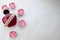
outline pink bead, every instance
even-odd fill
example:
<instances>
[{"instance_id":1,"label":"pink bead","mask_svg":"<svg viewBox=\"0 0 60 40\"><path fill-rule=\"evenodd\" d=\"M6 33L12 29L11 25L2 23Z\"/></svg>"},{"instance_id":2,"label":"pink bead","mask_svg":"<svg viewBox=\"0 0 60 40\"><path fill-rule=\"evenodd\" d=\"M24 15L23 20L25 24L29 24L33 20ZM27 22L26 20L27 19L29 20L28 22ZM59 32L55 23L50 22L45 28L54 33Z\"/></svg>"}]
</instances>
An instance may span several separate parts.
<instances>
[{"instance_id":1,"label":"pink bead","mask_svg":"<svg viewBox=\"0 0 60 40\"><path fill-rule=\"evenodd\" d=\"M9 35L11 38L15 38L17 34L16 33L15 31L11 31L9 34Z\"/></svg>"},{"instance_id":2,"label":"pink bead","mask_svg":"<svg viewBox=\"0 0 60 40\"><path fill-rule=\"evenodd\" d=\"M7 5L3 5L2 8L2 10L4 10L8 9L8 6Z\"/></svg>"},{"instance_id":3,"label":"pink bead","mask_svg":"<svg viewBox=\"0 0 60 40\"><path fill-rule=\"evenodd\" d=\"M12 10L13 9L15 8L15 3L10 3L9 6Z\"/></svg>"},{"instance_id":4,"label":"pink bead","mask_svg":"<svg viewBox=\"0 0 60 40\"><path fill-rule=\"evenodd\" d=\"M18 22L19 26L24 27L26 23L24 20L22 20Z\"/></svg>"},{"instance_id":5,"label":"pink bead","mask_svg":"<svg viewBox=\"0 0 60 40\"><path fill-rule=\"evenodd\" d=\"M22 16L24 12L24 10L22 9L20 9L17 11L18 15Z\"/></svg>"}]
</instances>

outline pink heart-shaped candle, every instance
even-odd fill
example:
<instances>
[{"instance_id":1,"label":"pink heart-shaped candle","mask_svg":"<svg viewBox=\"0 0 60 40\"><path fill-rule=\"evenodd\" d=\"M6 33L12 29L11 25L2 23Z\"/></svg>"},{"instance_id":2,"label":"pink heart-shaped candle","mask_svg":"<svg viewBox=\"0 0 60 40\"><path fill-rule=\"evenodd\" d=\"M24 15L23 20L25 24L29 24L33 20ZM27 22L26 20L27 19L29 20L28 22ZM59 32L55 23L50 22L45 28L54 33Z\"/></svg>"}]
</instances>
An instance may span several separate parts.
<instances>
[{"instance_id":1,"label":"pink heart-shaped candle","mask_svg":"<svg viewBox=\"0 0 60 40\"><path fill-rule=\"evenodd\" d=\"M5 14L7 15L3 17L2 20L5 25L9 27L11 27L15 25L16 25L17 21L17 18L15 14Z\"/></svg>"}]
</instances>

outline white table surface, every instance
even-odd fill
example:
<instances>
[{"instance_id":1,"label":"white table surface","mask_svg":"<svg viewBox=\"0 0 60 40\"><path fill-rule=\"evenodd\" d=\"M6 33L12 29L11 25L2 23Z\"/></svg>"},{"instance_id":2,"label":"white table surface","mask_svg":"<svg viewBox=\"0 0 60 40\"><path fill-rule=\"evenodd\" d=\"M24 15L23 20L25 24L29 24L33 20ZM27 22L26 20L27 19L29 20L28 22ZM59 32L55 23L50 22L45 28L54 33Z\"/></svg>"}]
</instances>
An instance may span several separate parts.
<instances>
[{"instance_id":1,"label":"white table surface","mask_svg":"<svg viewBox=\"0 0 60 40\"><path fill-rule=\"evenodd\" d=\"M0 40L56 40L60 40L60 0L0 0ZM26 26L24 28L20 28L18 25L18 23L15 27L11 28L5 27L3 23L2 24L2 19L4 16L2 9L1 10L2 5L6 5L5 4L7 5L12 2L15 2L16 5L16 9L12 10L13 9L9 9L11 13L15 13L17 16L18 21L24 19L26 22ZM16 31L17 33L17 37L13 39L11 39L9 36L9 32L11 31ZM19 8L23 8L25 11L24 15L22 17L18 16L17 11Z\"/></svg>"}]
</instances>

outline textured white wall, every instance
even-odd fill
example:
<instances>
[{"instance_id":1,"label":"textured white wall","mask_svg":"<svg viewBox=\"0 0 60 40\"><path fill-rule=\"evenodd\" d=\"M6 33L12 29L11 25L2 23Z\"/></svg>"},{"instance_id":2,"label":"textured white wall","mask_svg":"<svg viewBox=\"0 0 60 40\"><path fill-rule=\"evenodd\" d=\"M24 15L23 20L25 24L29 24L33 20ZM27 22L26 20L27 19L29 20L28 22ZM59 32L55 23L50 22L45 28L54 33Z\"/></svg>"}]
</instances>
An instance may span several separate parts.
<instances>
[{"instance_id":1,"label":"textured white wall","mask_svg":"<svg viewBox=\"0 0 60 40\"><path fill-rule=\"evenodd\" d=\"M0 0L0 40L60 40L60 0ZM12 14L13 11L13 13L16 12L18 12L16 11L20 8L22 8L26 11L25 12L24 16L20 17L17 15L18 19L19 20L23 19L26 20L27 24L25 28L19 28L18 23L15 28L8 28L3 25L2 20L3 16L4 16L3 12L1 8L1 6L5 4L7 5L12 2L15 2L16 4L16 9L14 10L10 10ZM14 39L9 38L9 32L12 31L13 31L13 30L17 32L17 37ZM17 14L18 13L16 13L16 14Z\"/></svg>"}]
</instances>

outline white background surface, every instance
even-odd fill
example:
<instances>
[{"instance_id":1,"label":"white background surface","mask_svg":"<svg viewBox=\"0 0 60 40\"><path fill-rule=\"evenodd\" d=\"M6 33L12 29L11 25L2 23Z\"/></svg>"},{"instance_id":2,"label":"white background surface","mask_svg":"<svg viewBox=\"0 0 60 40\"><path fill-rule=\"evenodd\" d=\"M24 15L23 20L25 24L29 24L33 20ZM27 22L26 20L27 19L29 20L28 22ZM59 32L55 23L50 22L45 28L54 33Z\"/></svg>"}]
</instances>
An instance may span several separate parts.
<instances>
[{"instance_id":1,"label":"white background surface","mask_svg":"<svg viewBox=\"0 0 60 40\"><path fill-rule=\"evenodd\" d=\"M0 0L0 40L56 40L60 40L60 0ZM17 16L18 17L18 21L22 19L24 19L26 22L26 27L22 28L19 27L18 24L14 27L12 28L5 27L3 23L2 24L2 19L4 16L3 12L1 8L1 6L6 4L7 5L12 2L15 2L16 5L16 9L12 10L13 9L9 9L11 13L15 13ZM9 36L9 32L11 31L16 31L17 33L17 37L13 39L11 39ZM22 17L18 16L17 11L19 8L23 8L25 11L25 13Z\"/></svg>"}]
</instances>

